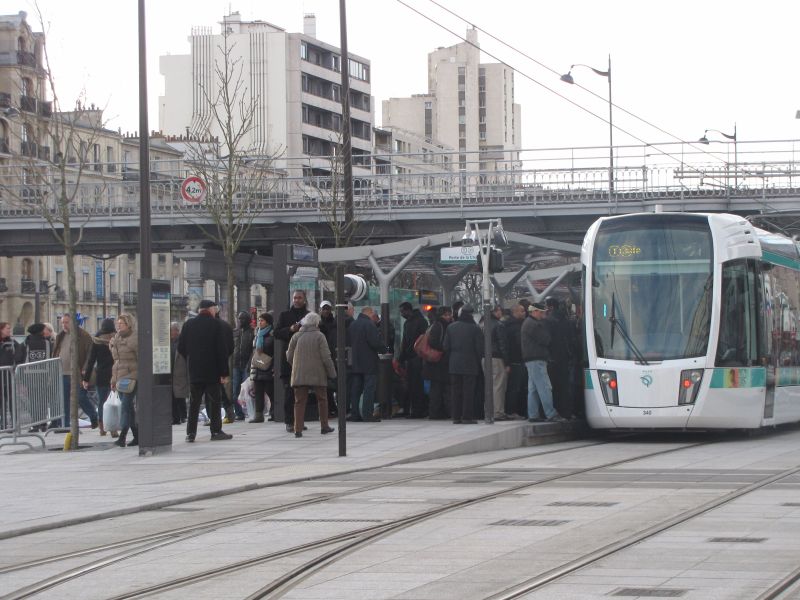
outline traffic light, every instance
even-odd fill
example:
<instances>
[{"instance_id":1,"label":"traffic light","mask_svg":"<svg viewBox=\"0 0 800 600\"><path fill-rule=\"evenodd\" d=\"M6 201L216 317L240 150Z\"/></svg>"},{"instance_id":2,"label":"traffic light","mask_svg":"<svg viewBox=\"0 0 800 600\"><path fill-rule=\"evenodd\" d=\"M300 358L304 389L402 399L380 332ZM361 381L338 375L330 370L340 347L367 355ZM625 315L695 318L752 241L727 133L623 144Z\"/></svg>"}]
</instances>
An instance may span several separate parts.
<instances>
[{"instance_id":1,"label":"traffic light","mask_svg":"<svg viewBox=\"0 0 800 600\"><path fill-rule=\"evenodd\" d=\"M489 273L496 273L504 270L504 259L502 250L501 250L492 246L489 251ZM482 260L482 254L479 253L477 257L477 262L480 268L483 269Z\"/></svg>"}]
</instances>

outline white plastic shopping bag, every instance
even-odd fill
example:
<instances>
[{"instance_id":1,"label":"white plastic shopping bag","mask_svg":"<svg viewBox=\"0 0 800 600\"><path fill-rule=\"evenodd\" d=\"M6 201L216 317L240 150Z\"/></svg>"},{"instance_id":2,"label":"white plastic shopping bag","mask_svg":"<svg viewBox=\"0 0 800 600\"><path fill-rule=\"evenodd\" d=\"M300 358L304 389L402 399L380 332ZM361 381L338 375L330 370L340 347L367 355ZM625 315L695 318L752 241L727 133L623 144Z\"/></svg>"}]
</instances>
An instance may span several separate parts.
<instances>
[{"instance_id":1,"label":"white plastic shopping bag","mask_svg":"<svg viewBox=\"0 0 800 600\"><path fill-rule=\"evenodd\" d=\"M112 390L103 406L103 426L105 430L112 431L119 430L121 427L121 402L118 393Z\"/></svg>"}]
</instances>

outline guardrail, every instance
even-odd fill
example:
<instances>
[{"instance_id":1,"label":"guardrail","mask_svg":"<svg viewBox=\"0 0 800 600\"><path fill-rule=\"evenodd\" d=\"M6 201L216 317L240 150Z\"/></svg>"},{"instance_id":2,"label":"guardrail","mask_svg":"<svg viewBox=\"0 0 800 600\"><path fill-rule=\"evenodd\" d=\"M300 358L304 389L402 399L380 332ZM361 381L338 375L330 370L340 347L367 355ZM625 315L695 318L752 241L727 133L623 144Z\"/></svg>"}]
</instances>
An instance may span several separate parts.
<instances>
[{"instance_id":1,"label":"guardrail","mask_svg":"<svg viewBox=\"0 0 800 600\"><path fill-rule=\"evenodd\" d=\"M2 390L3 426L0 435L0 445L25 445L32 449L34 445L20 438L37 438L42 446L42 450L46 448L44 435L36 430L39 426L45 425L49 422L63 418L63 392L61 359L55 358L42 361L22 364L14 368L8 367L0 368L0 390Z\"/></svg>"}]
</instances>

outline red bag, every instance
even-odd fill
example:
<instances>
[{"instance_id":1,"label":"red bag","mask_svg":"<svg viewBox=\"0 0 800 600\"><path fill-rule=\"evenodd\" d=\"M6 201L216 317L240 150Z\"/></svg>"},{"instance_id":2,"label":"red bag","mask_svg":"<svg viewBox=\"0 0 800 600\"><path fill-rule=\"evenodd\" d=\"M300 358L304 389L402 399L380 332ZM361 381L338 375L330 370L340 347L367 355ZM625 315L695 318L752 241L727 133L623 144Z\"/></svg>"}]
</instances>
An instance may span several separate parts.
<instances>
[{"instance_id":1,"label":"red bag","mask_svg":"<svg viewBox=\"0 0 800 600\"><path fill-rule=\"evenodd\" d=\"M442 351L432 348L429 343L429 335L430 329L418 337L414 344L413 349L417 355L427 362L435 363L440 361L443 355Z\"/></svg>"}]
</instances>

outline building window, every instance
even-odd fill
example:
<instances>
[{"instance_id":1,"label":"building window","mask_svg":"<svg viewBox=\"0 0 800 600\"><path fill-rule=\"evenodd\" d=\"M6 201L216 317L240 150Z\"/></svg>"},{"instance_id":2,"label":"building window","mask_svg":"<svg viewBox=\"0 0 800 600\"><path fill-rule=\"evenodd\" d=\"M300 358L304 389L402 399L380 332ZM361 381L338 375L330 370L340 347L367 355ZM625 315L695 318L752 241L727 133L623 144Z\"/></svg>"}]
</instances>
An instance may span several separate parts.
<instances>
[{"instance_id":1,"label":"building window","mask_svg":"<svg viewBox=\"0 0 800 600\"><path fill-rule=\"evenodd\" d=\"M306 60L308 59L308 48L306 43L301 41L300 46L300 55L301 59Z\"/></svg>"}]
</instances>

